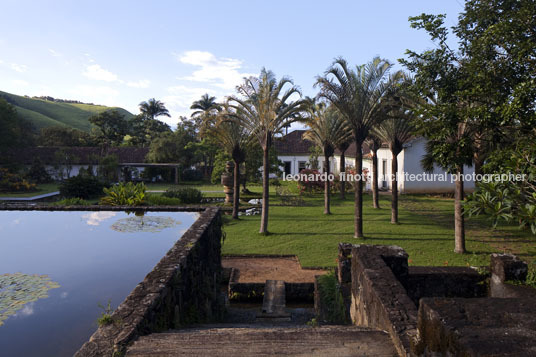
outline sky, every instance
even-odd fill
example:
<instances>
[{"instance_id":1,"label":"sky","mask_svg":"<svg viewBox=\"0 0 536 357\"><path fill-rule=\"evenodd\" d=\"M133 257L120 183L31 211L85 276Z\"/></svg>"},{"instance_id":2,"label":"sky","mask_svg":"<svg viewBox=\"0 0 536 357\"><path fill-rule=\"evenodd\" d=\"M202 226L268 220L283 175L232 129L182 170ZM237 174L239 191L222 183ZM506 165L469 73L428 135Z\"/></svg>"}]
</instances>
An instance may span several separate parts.
<instances>
[{"instance_id":1,"label":"sky","mask_svg":"<svg viewBox=\"0 0 536 357\"><path fill-rule=\"evenodd\" d=\"M435 46L423 31L410 28L408 18L422 13L447 14L447 26L455 25L459 12L463 10L463 0L449 0L303 1L299 0L199 1L53 1L2 0L0 28L0 90L20 95L39 96L43 95L124 108L133 113L139 113L138 104L153 97L164 102L173 117L163 120L172 126L176 124L180 115L189 116L191 103L207 93L221 99L233 93L244 77L258 74L263 67L273 71L277 77L289 76L305 95L316 96L315 77L323 74L336 57L342 56L352 65L364 64L377 55L394 62L403 57L406 49L421 51ZM394 69L402 69L396 63Z\"/></svg>"}]
</instances>

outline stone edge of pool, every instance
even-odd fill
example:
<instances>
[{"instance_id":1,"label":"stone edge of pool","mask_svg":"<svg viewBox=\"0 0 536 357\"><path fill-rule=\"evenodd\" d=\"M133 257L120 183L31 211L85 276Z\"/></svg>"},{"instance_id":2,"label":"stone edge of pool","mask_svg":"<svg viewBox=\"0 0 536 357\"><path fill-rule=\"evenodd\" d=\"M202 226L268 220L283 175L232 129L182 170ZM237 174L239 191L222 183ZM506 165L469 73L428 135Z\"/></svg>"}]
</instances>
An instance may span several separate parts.
<instances>
[{"instance_id":1,"label":"stone edge of pool","mask_svg":"<svg viewBox=\"0 0 536 357\"><path fill-rule=\"evenodd\" d=\"M220 207L206 207L148 206L142 207L120 206L40 206L0 205L0 211L10 210L73 211L140 211L201 212L199 217L146 276L130 293L112 314L112 324L99 327L74 355L79 357L123 355L127 346L139 336L183 326L191 323L218 320L223 316L223 301L219 296L219 285L221 277L221 240L222 236Z\"/></svg>"}]
</instances>

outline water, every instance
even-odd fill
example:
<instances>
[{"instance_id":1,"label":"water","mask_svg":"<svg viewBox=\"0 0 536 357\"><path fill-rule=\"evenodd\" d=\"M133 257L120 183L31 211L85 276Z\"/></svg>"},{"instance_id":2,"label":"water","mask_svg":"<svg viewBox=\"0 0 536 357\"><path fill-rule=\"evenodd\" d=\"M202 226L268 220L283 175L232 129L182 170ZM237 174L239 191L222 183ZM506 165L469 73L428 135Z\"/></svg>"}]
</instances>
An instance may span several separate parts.
<instances>
[{"instance_id":1,"label":"water","mask_svg":"<svg viewBox=\"0 0 536 357\"><path fill-rule=\"evenodd\" d=\"M96 321L103 310L98 305L106 306L109 300L113 308L117 307L173 245L198 217L198 213L180 212L152 212L140 217L122 212L0 211L0 356L16 357L21 356L71 356L91 335L97 327ZM14 300L21 302L14 305Z\"/></svg>"}]
</instances>

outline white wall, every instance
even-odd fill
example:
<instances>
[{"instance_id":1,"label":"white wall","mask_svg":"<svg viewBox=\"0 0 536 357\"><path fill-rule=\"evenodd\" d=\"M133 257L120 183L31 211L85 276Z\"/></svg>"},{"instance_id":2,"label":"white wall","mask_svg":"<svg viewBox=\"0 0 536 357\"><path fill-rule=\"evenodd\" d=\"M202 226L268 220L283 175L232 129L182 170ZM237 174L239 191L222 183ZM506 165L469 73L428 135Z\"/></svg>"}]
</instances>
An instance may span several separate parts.
<instances>
[{"instance_id":1,"label":"white wall","mask_svg":"<svg viewBox=\"0 0 536 357\"><path fill-rule=\"evenodd\" d=\"M402 153L404 157L404 165L398 167L409 174L425 174L420 162L426 151L425 145L426 141L424 138L420 138L413 141L406 147ZM454 192L455 183L451 181L450 175L447 175L447 182L435 181L405 181L403 191L407 193L424 193L428 192L433 193L450 192ZM469 192L473 191L475 186L473 181L464 181L464 190ZM445 174L444 170L435 166L432 174L441 175ZM474 167L470 167L464 166L464 174L474 174Z\"/></svg>"}]
</instances>

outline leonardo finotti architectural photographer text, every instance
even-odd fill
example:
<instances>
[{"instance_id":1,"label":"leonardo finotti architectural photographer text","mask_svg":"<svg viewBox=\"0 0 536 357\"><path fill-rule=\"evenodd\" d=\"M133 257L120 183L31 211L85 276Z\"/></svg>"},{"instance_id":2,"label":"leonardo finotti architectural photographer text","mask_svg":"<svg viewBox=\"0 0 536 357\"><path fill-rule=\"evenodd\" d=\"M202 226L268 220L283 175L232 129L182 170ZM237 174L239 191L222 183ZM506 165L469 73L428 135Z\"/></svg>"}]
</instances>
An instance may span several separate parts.
<instances>
[{"instance_id":1,"label":"leonardo finotti architectural photographer text","mask_svg":"<svg viewBox=\"0 0 536 357\"><path fill-rule=\"evenodd\" d=\"M504 174L477 174L473 173L467 174L429 173L412 174L405 172L397 174L397 181L422 182L448 182L453 183L459 180L479 182L497 182L520 181L524 181L528 179L528 175L524 174L502 173ZM308 174L283 174L283 181L335 181L337 179L341 181L351 182L368 181L372 178L370 174L349 174L342 172L336 175L324 173ZM385 181L392 181L394 175L381 175L378 180Z\"/></svg>"}]
</instances>

